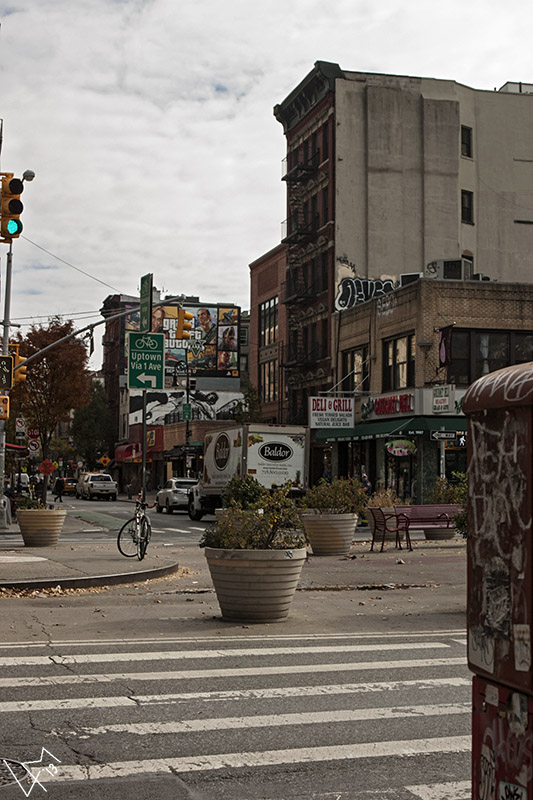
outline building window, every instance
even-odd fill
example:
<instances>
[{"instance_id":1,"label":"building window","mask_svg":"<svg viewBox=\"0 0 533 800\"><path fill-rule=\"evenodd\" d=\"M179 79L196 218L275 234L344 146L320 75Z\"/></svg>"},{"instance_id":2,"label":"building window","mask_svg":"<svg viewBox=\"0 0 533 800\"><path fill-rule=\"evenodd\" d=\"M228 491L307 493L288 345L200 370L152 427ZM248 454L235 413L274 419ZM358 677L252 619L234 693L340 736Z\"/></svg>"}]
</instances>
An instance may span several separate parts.
<instances>
[{"instance_id":1,"label":"building window","mask_svg":"<svg viewBox=\"0 0 533 800\"><path fill-rule=\"evenodd\" d=\"M324 291L328 289L328 251L321 253L321 290Z\"/></svg>"},{"instance_id":2,"label":"building window","mask_svg":"<svg viewBox=\"0 0 533 800\"><path fill-rule=\"evenodd\" d=\"M343 379L340 388L343 392L368 392L370 380L369 373L368 346L364 346L348 351L342 352L342 375Z\"/></svg>"},{"instance_id":3,"label":"building window","mask_svg":"<svg viewBox=\"0 0 533 800\"><path fill-rule=\"evenodd\" d=\"M326 225L329 220L329 208L328 187L322 190L322 225Z\"/></svg>"},{"instance_id":4,"label":"building window","mask_svg":"<svg viewBox=\"0 0 533 800\"><path fill-rule=\"evenodd\" d=\"M260 394L261 402L268 403L277 401L277 373L278 365L277 360L273 360L264 363L260 363Z\"/></svg>"},{"instance_id":5,"label":"building window","mask_svg":"<svg viewBox=\"0 0 533 800\"><path fill-rule=\"evenodd\" d=\"M249 342L249 329L248 325L241 325L239 328L239 344L242 346L247 346Z\"/></svg>"},{"instance_id":6,"label":"building window","mask_svg":"<svg viewBox=\"0 0 533 800\"><path fill-rule=\"evenodd\" d=\"M473 149L472 128L465 126L461 126L461 155L466 157L473 158Z\"/></svg>"},{"instance_id":7,"label":"building window","mask_svg":"<svg viewBox=\"0 0 533 800\"><path fill-rule=\"evenodd\" d=\"M451 340L450 359L448 366L447 377L448 382L461 386L467 386L480 377L496 370L513 365L533 361L533 332L484 331L476 330L462 330L453 328Z\"/></svg>"},{"instance_id":8,"label":"building window","mask_svg":"<svg viewBox=\"0 0 533 800\"><path fill-rule=\"evenodd\" d=\"M322 132L322 150L323 160L327 160L329 157L329 120L323 125Z\"/></svg>"},{"instance_id":9,"label":"building window","mask_svg":"<svg viewBox=\"0 0 533 800\"><path fill-rule=\"evenodd\" d=\"M312 135L312 157L316 166L320 161L319 149L318 140L318 135L316 131Z\"/></svg>"},{"instance_id":10,"label":"building window","mask_svg":"<svg viewBox=\"0 0 533 800\"><path fill-rule=\"evenodd\" d=\"M260 346L270 345L277 341L278 327L278 298L275 297L259 305L259 340Z\"/></svg>"},{"instance_id":11,"label":"building window","mask_svg":"<svg viewBox=\"0 0 533 800\"><path fill-rule=\"evenodd\" d=\"M461 220L463 223L474 224L474 197L473 192L465 190L461 190Z\"/></svg>"},{"instance_id":12,"label":"building window","mask_svg":"<svg viewBox=\"0 0 533 800\"><path fill-rule=\"evenodd\" d=\"M415 336L411 334L406 336L383 342L383 391L392 391L414 386L415 350Z\"/></svg>"}]
</instances>

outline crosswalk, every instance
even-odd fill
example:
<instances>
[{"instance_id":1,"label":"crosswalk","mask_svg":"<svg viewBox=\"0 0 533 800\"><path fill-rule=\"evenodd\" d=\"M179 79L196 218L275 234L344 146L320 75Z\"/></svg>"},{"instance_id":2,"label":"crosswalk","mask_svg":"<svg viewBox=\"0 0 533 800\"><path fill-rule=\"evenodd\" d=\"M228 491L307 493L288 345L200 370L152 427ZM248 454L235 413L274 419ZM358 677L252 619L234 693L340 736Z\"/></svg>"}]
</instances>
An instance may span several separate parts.
<instances>
[{"instance_id":1,"label":"crosswalk","mask_svg":"<svg viewBox=\"0 0 533 800\"><path fill-rule=\"evenodd\" d=\"M466 668L464 630L380 634L234 636L182 637L7 643L0 646L0 780L6 800L30 789L32 779L56 798L116 796L134 780L137 799L163 797L164 782L172 780L172 797L283 800L465 800L469 798L470 708L471 679ZM17 785L21 773L8 764L27 764L28 782Z\"/></svg>"}]
</instances>

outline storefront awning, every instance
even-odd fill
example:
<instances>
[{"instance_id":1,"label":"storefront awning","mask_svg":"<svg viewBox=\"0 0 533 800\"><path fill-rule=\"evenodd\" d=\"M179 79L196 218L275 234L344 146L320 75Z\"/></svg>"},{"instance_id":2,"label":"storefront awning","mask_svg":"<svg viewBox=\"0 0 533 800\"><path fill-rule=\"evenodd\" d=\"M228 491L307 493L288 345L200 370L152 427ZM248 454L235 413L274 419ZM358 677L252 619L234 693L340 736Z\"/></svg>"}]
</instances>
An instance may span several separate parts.
<instances>
[{"instance_id":1,"label":"storefront awning","mask_svg":"<svg viewBox=\"0 0 533 800\"><path fill-rule=\"evenodd\" d=\"M467 421L464 416L452 417L425 416L425 417L400 418L360 423L353 428L322 429L316 433L316 442L347 441L361 441L385 438L392 436L416 436L424 435L429 432L442 430L447 431L465 432L467 428Z\"/></svg>"},{"instance_id":2,"label":"storefront awning","mask_svg":"<svg viewBox=\"0 0 533 800\"><path fill-rule=\"evenodd\" d=\"M137 455L137 451L141 448L138 444L124 444L116 447L114 460L118 463L123 461L130 460Z\"/></svg>"}]
</instances>

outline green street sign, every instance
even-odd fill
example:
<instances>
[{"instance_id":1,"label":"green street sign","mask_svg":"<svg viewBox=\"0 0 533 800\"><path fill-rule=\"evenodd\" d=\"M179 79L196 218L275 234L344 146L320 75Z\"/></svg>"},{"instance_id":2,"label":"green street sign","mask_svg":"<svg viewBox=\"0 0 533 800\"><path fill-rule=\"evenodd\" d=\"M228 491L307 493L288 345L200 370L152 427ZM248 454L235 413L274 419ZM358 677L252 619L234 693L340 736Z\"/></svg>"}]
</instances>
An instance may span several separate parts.
<instances>
[{"instance_id":1,"label":"green street sign","mask_svg":"<svg viewBox=\"0 0 533 800\"><path fill-rule=\"evenodd\" d=\"M161 333L146 333L128 332L128 389L141 389L162 390L164 386L165 342L165 335Z\"/></svg>"},{"instance_id":2,"label":"green street sign","mask_svg":"<svg viewBox=\"0 0 533 800\"><path fill-rule=\"evenodd\" d=\"M191 410L191 404L189 403L185 403L183 404L182 405L182 419L185 420L190 420L192 419Z\"/></svg>"},{"instance_id":3,"label":"green street sign","mask_svg":"<svg viewBox=\"0 0 533 800\"><path fill-rule=\"evenodd\" d=\"M140 326L139 330L143 333L151 330L152 316L152 285L153 275L152 273L142 276L140 283Z\"/></svg>"}]
</instances>

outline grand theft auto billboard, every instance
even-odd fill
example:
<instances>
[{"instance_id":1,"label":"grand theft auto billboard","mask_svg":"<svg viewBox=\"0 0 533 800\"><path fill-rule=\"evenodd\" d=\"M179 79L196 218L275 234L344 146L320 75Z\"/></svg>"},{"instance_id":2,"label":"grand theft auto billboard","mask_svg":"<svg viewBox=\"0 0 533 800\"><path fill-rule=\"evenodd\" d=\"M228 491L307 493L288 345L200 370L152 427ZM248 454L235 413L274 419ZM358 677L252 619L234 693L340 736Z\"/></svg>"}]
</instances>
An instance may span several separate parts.
<instances>
[{"instance_id":1,"label":"grand theft auto billboard","mask_svg":"<svg viewBox=\"0 0 533 800\"><path fill-rule=\"evenodd\" d=\"M178 307L163 304L153 306L152 317L152 331L165 333L166 340L165 371L165 387L170 388L179 385L188 372L190 377L239 377L239 338L240 308L234 305L222 304L213 305L191 304L182 305L185 310L193 315L190 339L176 339ZM139 312L134 312L126 317L125 330L139 330Z\"/></svg>"}]
</instances>

